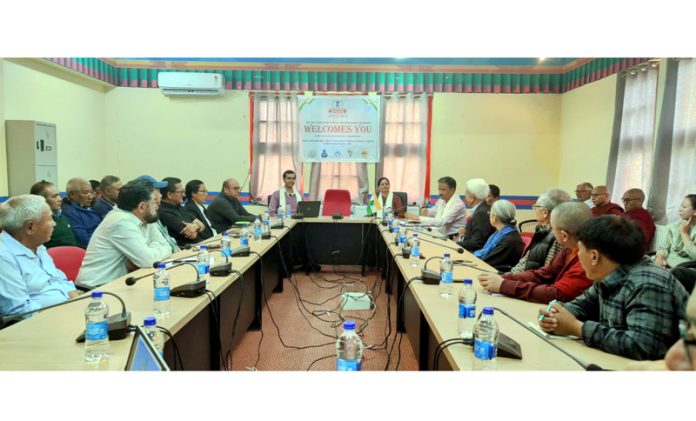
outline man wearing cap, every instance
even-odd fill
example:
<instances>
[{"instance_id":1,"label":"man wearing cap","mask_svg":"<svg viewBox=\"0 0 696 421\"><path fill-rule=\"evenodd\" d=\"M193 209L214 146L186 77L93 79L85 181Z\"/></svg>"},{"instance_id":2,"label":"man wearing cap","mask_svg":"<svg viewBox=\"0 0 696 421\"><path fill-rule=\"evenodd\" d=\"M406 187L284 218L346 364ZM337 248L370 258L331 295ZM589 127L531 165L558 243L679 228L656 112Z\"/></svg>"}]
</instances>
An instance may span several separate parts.
<instances>
[{"instance_id":1,"label":"man wearing cap","mask_svg":"<svg viewBox=\"0 0 696 421\"><path fill-rule=\"evenodd\" d=\"M93 288L125 275L135 268L147 268L171 255L172 251L171 247L158 230L151 228L157 220L157 211L159 206L158 191L151 182L141 179L136 179L121 187L116 208L110 211L94 233L87 249L77 280L77 284L89 288Z\"/></svg>"}]
</instances>

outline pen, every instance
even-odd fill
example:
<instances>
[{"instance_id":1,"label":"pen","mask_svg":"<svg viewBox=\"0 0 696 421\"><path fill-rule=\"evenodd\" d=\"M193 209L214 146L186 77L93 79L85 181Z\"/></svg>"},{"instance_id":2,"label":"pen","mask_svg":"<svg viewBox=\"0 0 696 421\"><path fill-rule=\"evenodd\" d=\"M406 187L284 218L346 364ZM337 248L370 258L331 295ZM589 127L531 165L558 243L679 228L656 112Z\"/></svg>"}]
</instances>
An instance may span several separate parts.
<instances>
[{"instance_id":1,"label":"pen","mask_svg":"<svg viewBox=\"0 0 696 421\"><path fill-rule=\"evenodd\" d=\"M546 311L549 312L551 311L552 307L557 301L555 299L551 301L546 308ZM544 319L545 315L543 314L542 313L539 317L539 321L541 321Z\"/></svg>"}]
</instances>

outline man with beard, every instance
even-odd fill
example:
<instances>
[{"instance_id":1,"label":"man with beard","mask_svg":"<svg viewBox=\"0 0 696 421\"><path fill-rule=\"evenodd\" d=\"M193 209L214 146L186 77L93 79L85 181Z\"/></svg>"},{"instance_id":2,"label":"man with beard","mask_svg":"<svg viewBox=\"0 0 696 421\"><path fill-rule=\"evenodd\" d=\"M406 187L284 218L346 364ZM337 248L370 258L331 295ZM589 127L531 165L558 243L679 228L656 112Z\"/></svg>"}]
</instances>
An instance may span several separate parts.
<instances>
[{"instance_id":1,"label":"man with beard","mask_svg":"<svg viewBox=\"0 0 696 421\"><path fill-rule=\"evenodd\" d=\"M94 233L86 252L77 280L79 286L91 288L102 285L127 274L132 265L138 268L147 268L171 255L172 249L159 230L149 228L149 224L155 223L158 219L157 212L159 205L153 184L145 180L133 180L122 187L119 194L117 206L105 218Z\"/></svg>"}]
</instances>

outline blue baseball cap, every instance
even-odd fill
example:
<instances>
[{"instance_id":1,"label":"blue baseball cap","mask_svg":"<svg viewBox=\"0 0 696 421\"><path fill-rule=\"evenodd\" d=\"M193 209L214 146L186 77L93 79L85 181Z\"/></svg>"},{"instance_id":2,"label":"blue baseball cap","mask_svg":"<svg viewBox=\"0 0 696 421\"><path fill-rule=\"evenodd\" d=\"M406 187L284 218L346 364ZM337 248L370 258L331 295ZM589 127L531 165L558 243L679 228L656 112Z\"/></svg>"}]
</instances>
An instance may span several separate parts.
<instances>
[{"instance_id":1,"label":"blue baseball cap","mask_svg":"<svg viewBox=\"0 0 696 421\"><path fill-rule=\"evenodd\" d=\"M137 177L137 179L146 181L153 185L154 187L159 189L164 188L168 186L168 183L164 181L157 181L154 177L147 175L144 175Z\"/></svg>"}]
</instances>

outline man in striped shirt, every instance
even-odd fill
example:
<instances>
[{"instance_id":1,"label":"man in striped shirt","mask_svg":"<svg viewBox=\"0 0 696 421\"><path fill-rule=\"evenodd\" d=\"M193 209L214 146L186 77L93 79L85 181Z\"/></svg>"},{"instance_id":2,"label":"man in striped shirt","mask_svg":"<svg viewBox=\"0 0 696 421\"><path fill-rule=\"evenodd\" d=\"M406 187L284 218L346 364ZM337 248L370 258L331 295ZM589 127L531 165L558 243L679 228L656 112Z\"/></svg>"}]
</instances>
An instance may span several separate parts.
<instances>
[{"instance_id":1,"label":"man in striped shirt","mask_svg":"<svg viewBox=\"0 0 696 421\"><path fill-rule=\"evenodd\" d=\"M667 271L652 264L649 259L644 258L645 245L643 233L634 222L618 216L600 216L587 221L578 232L579 251L578 256L588 278L593 280L594 284L580 296L565 304L554 304L551 310L539 309L545 317L539 324L544 331L560 335L572 335L580 337L587 345L611 353L638 360L663 358L669 347L679 339L679 321L684 315L688 295L682 285Z\"/></svg>"}]
</instances>

